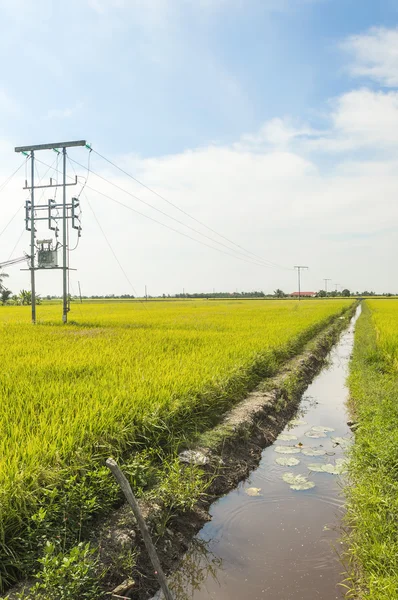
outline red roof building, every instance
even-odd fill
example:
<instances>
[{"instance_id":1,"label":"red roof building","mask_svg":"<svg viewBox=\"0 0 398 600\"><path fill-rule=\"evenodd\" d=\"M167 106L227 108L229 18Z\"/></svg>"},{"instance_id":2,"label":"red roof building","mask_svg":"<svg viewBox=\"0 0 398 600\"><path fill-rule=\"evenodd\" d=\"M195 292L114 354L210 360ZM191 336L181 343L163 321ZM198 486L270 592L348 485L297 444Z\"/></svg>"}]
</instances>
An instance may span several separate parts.
<instances>
[{"instance_id":1,"label":"red roof building","mask_svg":"<svg viewBox=\"0 0 398 600\"><path fill-rule=\"evenodd\" d=\"M299 297L297 296L304 297L314 297L316 296L316 292L313 292L303 291L301 292L294 292L290 294L293 297Z\"/></svg>"}]
</instances>

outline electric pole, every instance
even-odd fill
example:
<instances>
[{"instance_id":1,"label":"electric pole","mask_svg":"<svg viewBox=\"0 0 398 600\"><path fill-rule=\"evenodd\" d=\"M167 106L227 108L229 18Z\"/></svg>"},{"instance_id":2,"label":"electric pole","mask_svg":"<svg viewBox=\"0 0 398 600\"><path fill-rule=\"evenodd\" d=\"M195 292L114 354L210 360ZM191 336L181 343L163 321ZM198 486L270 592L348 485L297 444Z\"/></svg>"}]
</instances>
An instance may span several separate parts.
<instances>
[{"instance_id":1,"label":"electric pole","mask_svg":"<svg viewBox=\"0 0 398 600\"><path fill-rule=\"evenodd\" d=\"M293 269L297 269L298 273L298 299L300 302L301 286L301 270L309 269L308 268L308 266L298 265L293 267L295 268Z\"/></svg>"},{"instance_id":2,"label":"electric pole","mask_svg":"<svg viewBox=\"0 0 398 600\"><path fill-rule=\"evenodd\" d=\"M147 285L145 285L145 296L147 302L148 300L147 289Z\"/></svg>"},{"instance_id":3,"label":"electric pole","mask_svg":"<svg viewBox=\"0 0 398 600\"><path fill-rule=\"evenodd\" d=\"M327 295L327 282L332 280L329 278L324 278L325 287L325 291Z\"/></svg>"},{"instance_id":4,"label":"electric pole","mask_svg":"<svg viewBox=\"0 0 398 600\"><path fill-rule=\"evenodd\" d=\"M34 222L31 222L31 234L30 245L31 249L30 253L31 271L31 315L32 323L35 324L36 322L36 304L35 281L35 231ZM34 190L34 160L34 152L32 149L30 154L31 158L31 215L35 215Z\"/></svg>"},{"instance_id":5,"label":"electric pole","mask_svg":"<svg viewBox=\"0 0 398 600\"><path fill-rule=\"evenodd\" d=\"M80 281L78 281L79 295L80 299L80 303L82 303L82 297L81 290Z\"/></svg>"},{"instance_id":6,"label":"electric pole","mask_svg":"<svg viewBox=\"0 0 398 600\"><path fill-rule=\"evenodd\" d=\"M67 314L69 310L68 301L69 292L68 287L69 255L68 226L67 222L69 218L72 223L72 228L78 230L78 238L81 234L81 229L79 215L75 213L79 206L79 198L72 198L71 203L67 203L66 194L66 187L78 184L77 175L73 183L66 183L66 148L80 146L84 146L90 149L85 140L16 147L15 152L22 153L27 157L30 153L31 165L31 186L26 180L24 189L31 190L30 200L26 201L25 208L25 225L30 234L30 258L32 323L36 324L36 304L35 271L42 269L63 269L63 306L62 319L63 323L67 323ZM34 177L35 157L35 152L42 150L52 150L59 154L61 153L62 148L63 177L61 184L53 183L52 177L48 185L35 185ZM35 222L40 221L47 221L49 229L54 231L57 240L59 229L58 222L62 218L62 245L57 241L55 247L52 246L54 240L50 239L37 240L38 247L36 245L36 231ZM62 203L57 204L55 199L49 199L47 204L35 205L35 189L42 188L56 188L63 187ZM62 246L62 267L58 267L58 247ZM62 217L58 216L58 209L62 209ZM37 266L35 258L36 250L38 255Z\"/></svg>"}]
</instances>

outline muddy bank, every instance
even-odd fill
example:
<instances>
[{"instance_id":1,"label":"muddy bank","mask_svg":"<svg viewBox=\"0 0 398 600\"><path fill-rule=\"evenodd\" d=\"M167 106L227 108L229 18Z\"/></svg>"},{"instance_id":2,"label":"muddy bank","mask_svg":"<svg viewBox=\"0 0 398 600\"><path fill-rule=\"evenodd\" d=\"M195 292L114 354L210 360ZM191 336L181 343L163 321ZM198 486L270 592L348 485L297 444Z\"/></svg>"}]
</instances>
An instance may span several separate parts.
<instances>
[{"instance_id":1,"label":"muddy bank","mask_svg":"<svg viewBox=\"0 0 398 600\"><path fill-rule=\"evenodd\" d=\"M264 448L272 443L295 413L302 394L321 369L330 350L348 324L355 311L355 304L343 316L339 317L309 343L302 354L288 362L280 374L264 382L242 402L226 415L221 424L202 436L194 450L198 452L202 462L203 476L208 483L206 491L191 511L165 517L164 510L156 502L142 503L142 508L154 538L161 562L166 573L174 571L194 536L210 518L208 511L212 502L232 489L258 465ZM133 517L129 508L123 505L93 537L93 542L99 545L102 564L108 571L103 585L108 593L118 587L115 598L119 596L140 600L151 597L158 588L157 581L149 562ZM124 585L119 585L129 577L133 579Z\"/></svg>"}]
</instances>

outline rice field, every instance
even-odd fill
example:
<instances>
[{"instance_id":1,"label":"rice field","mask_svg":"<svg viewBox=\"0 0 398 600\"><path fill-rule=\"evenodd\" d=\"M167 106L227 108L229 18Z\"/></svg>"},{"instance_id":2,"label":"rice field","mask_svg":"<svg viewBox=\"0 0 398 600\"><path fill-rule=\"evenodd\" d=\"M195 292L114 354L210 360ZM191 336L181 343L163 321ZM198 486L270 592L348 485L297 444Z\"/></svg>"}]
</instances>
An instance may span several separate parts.
<instances>
[{"instance_id":1,"label":"rice field","mask_svg":"<svg viewBox=\"0 0 398 600\"><path fill-rule=\"evenodd\" d=\"M374 600L389 600L398 596L398 300L372 300L363 302L363 311L356 328L354 351L349 381L351 409L358 424L355 435L350 468L351 485L347 487L347 556L350 574L347 584L350 590L350 597Z\"/></svg>"},{"instance_id":2,"label":"rice field","mask_svg":"<svg viewBox=\"0 0 398 600\"><path fill-rule=\"evenodd\" d=\"M69 325L60 324L60 306L38 306L39 325L30 325L30 307L0 307L1 354L0 487L0 583L3 587L31 569L43 541L60 534L61 522L71 519L70 543L84 525L84 520L111 506L117 497L102 461L110 455L122 460L146 449L173 450L219 420L221 414L265 377L274 374L285 360L301 350L304 344L333 318L352 304L351 300L325 301L211 301L156 303L87 303L73 305ZM78 515L70 506L80 501Z\"/></svg>"}]
</instances>

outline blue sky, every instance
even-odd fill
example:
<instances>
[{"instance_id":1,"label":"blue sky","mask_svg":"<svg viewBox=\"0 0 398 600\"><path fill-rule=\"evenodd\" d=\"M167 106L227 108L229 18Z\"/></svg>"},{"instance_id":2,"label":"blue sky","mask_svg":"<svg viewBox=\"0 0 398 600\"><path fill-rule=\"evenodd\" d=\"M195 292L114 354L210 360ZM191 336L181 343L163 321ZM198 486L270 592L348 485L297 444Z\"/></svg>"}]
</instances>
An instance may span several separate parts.
<instances>
[{"instance_id":1,"label":"blue sky","mask_svg":"<svg viewBox=\"0 0 398 600\"><path fill-rule=\"evenodd\" d=\"M0 89L0 174L5 177L20 161L13 154L13 145L86 138L99 150L208 225L263 257L290 267L297 262L311 265L306 287L321 288L322 277L331 277L351 288L398 289L398 280L387 259L397 248L395 173L398 149L394 127L398 122L397 3L390 0L72 0L66 3L49 0L0 0L0 51L2 55ZM194 290L213 289L295 287L291 272L272 270L264 275L255 267L226 258L144 220L116 212L94 193L91 198L108 235L137 290L148 283L156 293L170 293L183 286ZM87 246L83 240L78 260L88 293L128 292L128 284L87 215ZM163 210L172 209L93 157L93 169ZM101 261L115 273L107 283L100 280L89 249L99 244ZM0 195L4 224L24 196L16 185L11 194L13 206ZM12 224L1 239L6 258L20 229ZM43 293L51 293L57 279L45 274L42 285ZM13 272L16 287L23 285L25 275ZM23 237L15 252L25 249L28 240ZM76 160L87 161L84 151L77 151ZM110 187L108 192L120 199L121 195ZM143 209L129 197L130 206ZM89 180L98 190L102 182Z\"/></svg>"}]
</instances>

